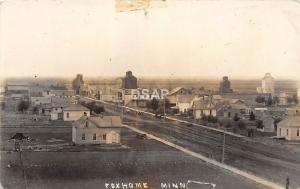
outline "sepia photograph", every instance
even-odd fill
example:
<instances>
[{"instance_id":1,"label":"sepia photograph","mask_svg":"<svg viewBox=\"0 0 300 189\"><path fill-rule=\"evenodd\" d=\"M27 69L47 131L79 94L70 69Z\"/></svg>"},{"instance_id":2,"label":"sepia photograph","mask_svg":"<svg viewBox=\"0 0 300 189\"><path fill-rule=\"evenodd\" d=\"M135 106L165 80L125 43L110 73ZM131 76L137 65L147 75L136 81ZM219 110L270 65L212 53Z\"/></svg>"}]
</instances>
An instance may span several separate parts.
<instances>
[{"instance_id":1,"label":"sepia photograph","mask_svg":"<svg viewBox=\"0 0 300 189\"><path fill-rule=\"evenodd\" d=\"M0 189L300 189L300 0L0 0Z\"/></svg>"}]
</instances>

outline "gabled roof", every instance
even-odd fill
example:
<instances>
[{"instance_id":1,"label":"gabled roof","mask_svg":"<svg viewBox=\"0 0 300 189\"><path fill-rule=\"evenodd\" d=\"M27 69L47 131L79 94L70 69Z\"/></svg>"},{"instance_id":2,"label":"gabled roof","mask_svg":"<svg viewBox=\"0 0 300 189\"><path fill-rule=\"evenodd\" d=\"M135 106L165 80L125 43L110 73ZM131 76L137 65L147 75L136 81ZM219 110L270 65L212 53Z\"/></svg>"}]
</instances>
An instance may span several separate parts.
<instances>
[{"instance_id":1,"label":"gabled roof","mask_svg":"<svg viewBox=\"0 0 300 189\"><path fill-rule=\"evenodd\" d=\"M199 100L194 100L193 105L193 109L207 110L208 109L214 109L216 108L214 103L209 100L197 99Z\"/></svg>"},{"instance_id":2,"label":"gabled roof","mask_svg":"<svg viewBox=\"0 0 300 189\"><path fill-rule=\"evenodd\" d=\"M122 124L120 116L93 116L89 117L85 116L82 116L80 119L75 122L76 129L77 128L104 128L109 127L118 128L122 126ZM89 123L87 127L86 122L90 122Z\"/></svg>"},{"instance_id":3,"label":"gabled roof","mask_svg":"<svg viewBox=\"0 0 300 189\"><path fill-rule=\"evenodd\" d=\"M185 88L181 87L177 87L173 89L169 92L168 96L171 95L172 95Z\"/></svg>"},{"instance_id":4,"label":"gabled roof","mask_svg":"<svg viewBox=\"0 0 300 189\"><path fill-rule=\"evenodd\" d=\"M223 97L220 95L213 95L213 100L223 100Z\"/></svg>"},{"instance_id":5,"label":"gabled roof","mask_svg":"<svg viewBox=\"0 0 300 189\"><path fill-rule=\"evenodd\" d=\"M79 104L72 104L68 106L63 110L68 111L91 111L89 109Z\"/></svg>"},{"instance_id":6,"label":"gabled roof","mask_svg":"<svg viewBox=\"0 0 300 189\"><path fill-rule=\"evenodd\" d=\"M228 102L231 104L235 104L239 103L242 104L240 103L244 104L245 102L243 100L239 99L232 99Z\"/></svg>"},{"instance_id":7,"label":"gabled roof","mask_svg":"<svg viewBox=\"0 0 300 189\"><path fill-rule=\"evenodd\" d=\"M278 123L278 127L299 127L300 129L300 116L287 116L285 119Z\"/></svg>"},{"instance_id":8,"label":"gabled roof","mask_svg":"<svg viewBox=\"0 0 300 189\"><path fill-rule=\"evenodd\" d=\"M196 96L194 95L181 95L177 97L177 102L180 103L191 103L194 98L196 98Z\"/></svg>"},{"instance_id":9,"label":"gabled roof","mask_svg":"<svg viewBox=\"0 0 300 189\"><path fill-rule=\"evenodd\" d=\"M231 107L233 109L239 109L237 110L247 109L248 107L244 104L230 104L229 107Z\"/></svg>"}]
</instances>

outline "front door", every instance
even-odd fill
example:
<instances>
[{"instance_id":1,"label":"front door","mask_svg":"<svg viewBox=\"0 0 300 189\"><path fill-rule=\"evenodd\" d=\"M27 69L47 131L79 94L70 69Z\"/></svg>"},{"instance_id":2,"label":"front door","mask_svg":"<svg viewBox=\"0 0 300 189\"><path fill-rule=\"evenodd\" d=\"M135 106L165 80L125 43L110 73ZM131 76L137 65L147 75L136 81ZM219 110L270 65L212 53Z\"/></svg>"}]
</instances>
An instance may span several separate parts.
<instances>
[{"instance_id":1,"label":"front door","mask_svg":"<svg viewBox=\"0 0 300 189\"><path fill-rule=\"evenodd\" d=\"M106 142L107 144L118 143L118 133L117 133L113 131L112 131L107 134L107 138Z\"/></svg>"}]
</instances>

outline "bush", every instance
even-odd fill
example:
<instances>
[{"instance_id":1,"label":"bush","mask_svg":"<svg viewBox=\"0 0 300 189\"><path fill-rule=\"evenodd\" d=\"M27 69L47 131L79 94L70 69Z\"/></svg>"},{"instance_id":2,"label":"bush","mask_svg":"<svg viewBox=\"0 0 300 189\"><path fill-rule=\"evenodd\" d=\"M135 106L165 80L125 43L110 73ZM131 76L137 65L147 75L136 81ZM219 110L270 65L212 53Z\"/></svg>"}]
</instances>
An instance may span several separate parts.
<instances>
[{"instance_id":1,"label":"bush","mask_svg":"<svg viewBox=\"0 0 300 189\"><path fill-rule=\"evenodd\" d=\"M27 101L22 100L18 105L18 111L23 112L27 110L28 110L29 106L29 102Z\"/></svg>"},{"instance_id":2,"label":"bush","mask_svg":"<svg viewBox=\"0 0 300 189\"><path fill-rule=\"evenodd\" d=\"M208 116L207 117L207 121L211 123L217 123L218 121L219 120L215 117L211 115L210 115Z\"/></svg>"},{"instance_id":3,"label":"bush","mask_svg":"<svg viewBox=\"0 0 300 189\"><path fill-rule=\"evenodd\" d=\"M242 130L246 129L246 125L244 121L240 120L242 121L239 121L237 125L240 130Z\"/></svg>"},{"instance_id":4,"label":"bush","mask_svg":"<svg viewBox=\"0 0 300 189\"><path fill-rule=\"evenodd\" d=\"M37 114L38 112L38 108L36 106L32 108L34 109L32 110L33 114Z\"/></svg>"},{"instance_id":5,"label":"bush","mask_svg":"<svg viewBox=\"0 0 300 189\"><path fill-rule=\"evenodd\" d=\"M240 118L236 112L233 119L235 121L239 121L240 119Z\"/></svg>"},{"instance_id":6,"label":"bush","mask_svg":"<svg viewBox=\"0 0 300 189\"><path fill-rule=\"evenodd\" d=\"M266 101L265 97L261 96L257 96L255 99L256 102L259 103L265 103Z\"/></svg>"},{"instance_id":7,"label":"bush","mask_svg":"<svg viewBox=\"0 0 300 189\"><path fill-rule=\"evenodd\" d=\"M2 102L1 105L1 109L4 110L6 106L5 107L5 102Z\"/></svg>"},{"instance_id":8,"label":"bush","mask_svg":"<svg viewBox=\"0 0 300 189\"><path fill-rule=\"evenodd\" d=\"M256 119L254 113L251 111L249 119L250 121L254 121Z\"/></svg>"},{"instance_id":9,"label":"bush","mask_svg":"<svg viewBox=\"0 0 300 189\"><path fill-rule=\"evenodd\" d=\"M256 123L257 128L259 129L263 129L264 128L263 121L259 120L257 120Z\"/></svg>"}]
</instances>

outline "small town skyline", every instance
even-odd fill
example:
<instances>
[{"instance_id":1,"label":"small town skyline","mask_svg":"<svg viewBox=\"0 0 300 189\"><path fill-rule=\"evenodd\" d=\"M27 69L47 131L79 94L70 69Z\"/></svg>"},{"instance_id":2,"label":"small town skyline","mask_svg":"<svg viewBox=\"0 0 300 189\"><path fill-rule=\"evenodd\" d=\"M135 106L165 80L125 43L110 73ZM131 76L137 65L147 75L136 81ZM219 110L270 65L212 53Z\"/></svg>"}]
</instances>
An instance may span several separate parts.
<instances>
[{"instance_id":1,"label":"small town skyline","mask_svg":"<svg viewBox=\"0 0 300 189\"><path fill-rule=\"evenodd\" d=\"M180 79L185 80L219 80L223 78L221 77L228 76L230 80L242 80L254 81L261 80L264 76L267 73L271 73L275 80L280 81L280 80L285 81L285 80L290 81L300 82L300 78L290 77L278 76L274 74L271 72L262 72L262 74L258 76L250 76L244 75L246 76L242 77L226 74L214 76L196 75L187 75L189 76L181 75L173 75L175 74L167 75L159 75L155 76L147 75L142 75L135 71L131 70L137 77L138 75L138 80L147 79L158 79L156 80L162 79L169 80L167 79L174 80ZM31 74L25 75L18 75L0 76L0 80L19 79L33 79L37 78L42 79L63 79L72 80L77 74L81 74L84 75L85 79L89 80L98 79L105 80L116 79L124 77L124 73L130 69L128 69L119 74L101 75L90 75L79 71L73 74L69 75L54 75L56 74L50 75Z\"/></svg>"},{"instance_id":2,"label":"small town skyline","mask_svg":"<svg viewBox=\"0 0 300 189\"><path fill-rule=\"evenodd\" d=\"M17 2L3 1L0 7L1 40L0 45L0 77L23 76L32 76L36 75L40 77L63 76L73 77L76 73L81 73L87 76L122 76L127 69L131 70L138 76L156 77L160 76L169 77L187 77L191 76L212 77L218 78L227 75L231 78L261 78L266 72L270 72L275 78L300 79L300 75L298 74L300 57L299 53L300 45L295 42L300 40L299 30L300 26L298 13L300 9L299 3L295 1L251 1L235 2L227 1L207 3L206 1L192 1L185 3L178 1L169 1L165 8L149 9L146 16L143 11L118 12L114 11L115 1L100 2L96 1L90 1L89 5L82 6L87 2L81 0L75 5L70 1L57 1L47 0L40 2L30 0Z\"/></svg>"}]
</instances>

